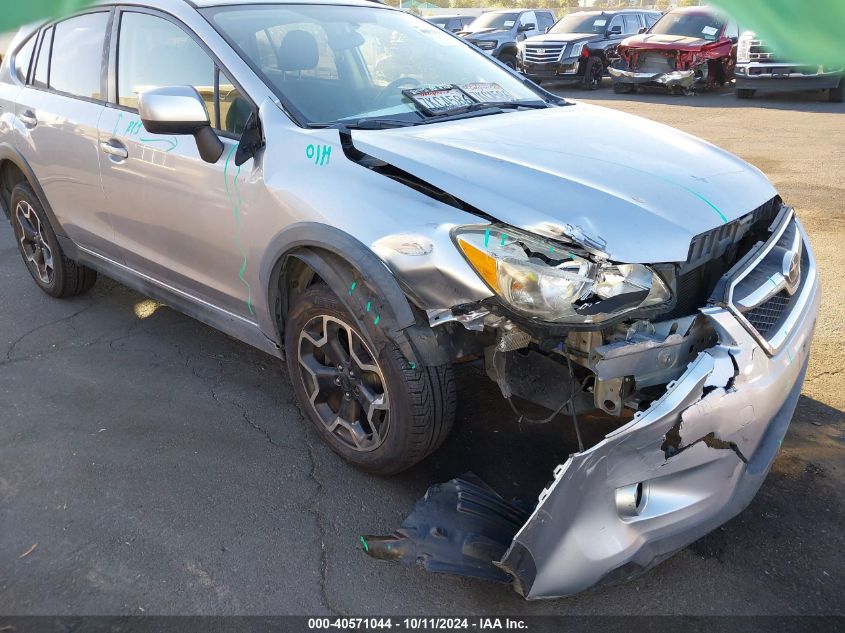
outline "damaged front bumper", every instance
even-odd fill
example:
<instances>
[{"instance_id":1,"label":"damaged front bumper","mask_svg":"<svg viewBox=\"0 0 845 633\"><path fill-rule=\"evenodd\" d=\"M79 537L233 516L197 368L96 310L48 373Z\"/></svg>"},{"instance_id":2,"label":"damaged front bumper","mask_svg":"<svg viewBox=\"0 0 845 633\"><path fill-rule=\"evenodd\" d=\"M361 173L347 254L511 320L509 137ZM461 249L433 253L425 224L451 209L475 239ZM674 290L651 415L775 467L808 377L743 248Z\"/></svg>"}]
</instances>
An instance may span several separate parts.
<instances>
[{"instance_id":1,"label":"damaged front bumper","mask_svg":"<svg viewBox=\"0 0 845 633\"><path fill-rule=\"evenodd\" d=\"M702 353L650 408L588 450L575 455L556 469L554 482L541 494L538 506L497 565L512 574L517 592L530 599L572 595L601 582L621 581L647 570L741 512L750 503L766 476L785 435L800 394L820 301L817 275L809 253L810 265L793 311L795 327L771 357L732 313L716 306L702 310L718 332L720 344Z\"/></svg>"},{"instance_id":2,"label":"damaged front bumper","mask_svg":"<svg viewBox=\"0 0 845 633\"><path fill-rule=\"evenodd\" d=\"M607 70L614 82L617 83L641 85L649 85L660 86L670 88L690 88L696 83L696 75L694 70L677 70L669 72L645 72L620 68L616 66L610 66Z\"/></svg>"},{"instance_id":3,"label":"damaged front bumper","mask_svg":"<svg viewBox=\"0 0 845 633\"><path fill-rule=\"evenodd\" d=\"M576 454L555 469L553 482L542 493L530 517L519 504L509 503L474 478L460 479L431 488L399 530L389 537L365 537L365 549L376 558L421 564L431 570L510 582L527 599L569 596L601 583L620 582L649 569L738 514L750 503L766 476L782 442L800 395L820 302L820 290L815 261L805 233L789 209L784 209L772 227L771 237L741 258L725 276L698 317L712 330L700 352L648 407L588 449ZM693 342L683 338L684 350Z\"/></svg>"}]
</instances>

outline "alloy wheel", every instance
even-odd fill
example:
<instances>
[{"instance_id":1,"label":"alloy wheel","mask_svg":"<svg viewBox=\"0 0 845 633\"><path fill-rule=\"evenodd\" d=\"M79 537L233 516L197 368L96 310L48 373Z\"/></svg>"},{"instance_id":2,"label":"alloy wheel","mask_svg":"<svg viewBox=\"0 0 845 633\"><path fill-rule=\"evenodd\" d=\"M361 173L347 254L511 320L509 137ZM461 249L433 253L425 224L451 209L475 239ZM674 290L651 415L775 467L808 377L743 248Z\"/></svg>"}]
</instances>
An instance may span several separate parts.
<instances>
[{"instance_id":1,"label":"alloy wheel","mask_svg":"<svg viewBox=\"0 0 845 633\"><path fill-rule=\"evenodd\" d=\"M54 267L53 252L46 240L41 221L33 207L24 200L20 200L16 206L15 215L20 231L19 238L23 254L28 264L35 272L42 283L49 284L53 281Z\"/></svg>"},{"instance_id":2,"label":"alloy wheel","mask_svg":"<svg viewBox=\"0 0 845 633\"><path fill-rule=\"evenodd\" d=\"M590 80L590 89L595 90L600 88L603 76L603 66L600 62L592 66Z\"/></svg>"},{"instance_id":3,"label":"alloy wheel","mask_svg":"<svg viewBox=\"0 0 845 633\"><path fill-rule=\"evenodd\" d=\"M327 430L346 446L356 451L367 452L378 448L385 440L390 426L389 399L383 373L371 349L351 326L333 316L321 315L311 319L301 331L298 346L298 358L301 376L311 407Z\"/></svg>"}]
</instances>

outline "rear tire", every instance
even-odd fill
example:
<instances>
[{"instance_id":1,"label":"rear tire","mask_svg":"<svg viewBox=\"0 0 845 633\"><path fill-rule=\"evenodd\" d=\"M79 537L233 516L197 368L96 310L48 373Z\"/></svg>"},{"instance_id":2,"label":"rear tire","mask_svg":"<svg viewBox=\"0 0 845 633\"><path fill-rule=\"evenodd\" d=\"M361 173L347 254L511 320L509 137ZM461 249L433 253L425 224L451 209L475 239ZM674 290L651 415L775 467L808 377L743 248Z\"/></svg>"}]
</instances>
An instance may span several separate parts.
<instances>
[{"instance_id":1,"label":"rear tire","mask_svg":"<svg viewBox=\"0 0 845 633\"><path fill-rule=\"evenodd\" d=\"M736 95L738 99L750 99L754 97L756 93L756 89L736 89Z\"/></svg>"},{"instance_id":2,"label":"rear tire","mask_svg":"<svg viewBox=\"0 0 845 633\"><path fill-rule=\"evenodd\" d=\"M829 89L828 98L829 102L838 103L842 103L845 91L845 78L841 78L839 83L837 87Z\"/></svg>"},{"instance_id":3,"label":"rear tire","mask_svg":"<svg viewBox=\"0 0 845 633\"><path fill-rule=\"evenodd\" d=\"M604 65L602 59L597 56L591 56L586 63L584 75L581 79L580 83L580 87L585 90L597 90L601 88L602 81L604 74Z\"/></svg>"},{"instance_id":4,"label":"rear tire","mask_svg":"<svg viewBox=\"0 0 845 633\"><path fill-rule=\"evenodd\" d=\"M379 475L392 475L411 467L438 448L450 431L454 420L456 396L452 367L448 365L435 367L411 366L395 345L388 344L379 352L369 337L327 285L319 283L310 287L296 299L286 319L285 344L288 370L300 408L330 448L354 466Z\"/></svg>"},{"instance_id":5,"label":"rear tire","mask_svg":"<svg viewBox=\"0 0 845 633\"><path fill-rule=\"evenodd\" d=\"M38 198L28 184L20 183L14 187L10 200L11 221L19 250L26 266L37 285L47 294L56 298L65 298L83 294L92 288L97 278L97 272L70 260L62 250L46 213Z\"/></svg>"}]
</instances>

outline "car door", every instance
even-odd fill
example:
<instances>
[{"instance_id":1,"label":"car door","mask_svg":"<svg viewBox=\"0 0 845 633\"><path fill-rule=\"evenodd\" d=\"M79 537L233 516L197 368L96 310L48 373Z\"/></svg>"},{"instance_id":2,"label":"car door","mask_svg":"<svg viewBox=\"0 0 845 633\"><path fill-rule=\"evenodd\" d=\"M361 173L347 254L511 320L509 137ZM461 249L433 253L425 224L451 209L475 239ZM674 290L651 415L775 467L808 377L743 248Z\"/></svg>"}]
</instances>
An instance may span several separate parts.
<instances>
[{"instance_id":1,"label":"car door","mask_svg":"<svg viewBox=\"0 0 845 633\"><path fill-rule=\"evenodd\" d=\"M241 228L248 211L242 201L248 199L252 186L246 178L251 162L244 165L244 178L232 160L242 129L255 106L188 28L169 16L145 9L121 9L116 17L112 36L111 63L112 99L100 120L102 178L116 237L127 267L190 298L252 321L251 289L245 279L248 244L243 242ZM139 94L147 89L184 84L195 87L205 102L212 125L225 147L221 157L214 165L202 161L193 136L151 134L144 129L137 110Z\"/></svg>"},{"instance_id":2,"label":"car door","mask_svg":"<svg viewBox=\"0 0 845 633\"><path fill-rule=\"evenodd\" d=\"M112 13L108 10L99 10L78 15L44 28L39 35L33 68L27 84L18 95L15 110L15 144L31 168L49 203L60 226L56 228L79 246L101 255L117 258L118 254L100 180L98 125L104 110L106 81L102 71L106 37Z\"/></svg>"}]
</instances>

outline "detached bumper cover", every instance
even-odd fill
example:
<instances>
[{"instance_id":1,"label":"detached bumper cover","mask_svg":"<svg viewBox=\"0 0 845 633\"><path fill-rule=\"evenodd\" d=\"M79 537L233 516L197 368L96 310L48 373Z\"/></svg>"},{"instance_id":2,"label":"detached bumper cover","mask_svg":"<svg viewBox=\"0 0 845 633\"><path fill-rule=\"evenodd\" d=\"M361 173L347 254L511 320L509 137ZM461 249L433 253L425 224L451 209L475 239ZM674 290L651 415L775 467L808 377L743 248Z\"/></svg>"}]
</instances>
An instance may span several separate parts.
<instances>
[{"instance_id":1,"label":"detached bumper cover","mask_svg":"<svg viewBox=\"0 0 845 633\"><path fill-rule=\"evenodd\" d=\"M660 85L668 87L676 87L689 88L693 86L696 80L695 72L691 70L681 71L674 71L666 73L640 72L641 71L623 69L611 66L607 69L614 82L634 84L651 84Z\"/></svg>"},{"instance_id":2,"label":"detached bumper cover","mask_svg":"<svg viewBox=\"0 0 845 633\"><path fill-rule=\"evenodd\" d=\"M709 308L704 311L719 332L720 345L702 353L652 407L590 449L573 456L556 470L554 483L542 493L539 504L498 565L513 575L516 590L528 599L572 595L601 582L621 581L647 570L741 512L749 504L767 475L791 420L801 389L820 299L815 270L800 296L801 320L775 356L768 356L748 331L724 308Z\"/></svg>"}]
</instances>

